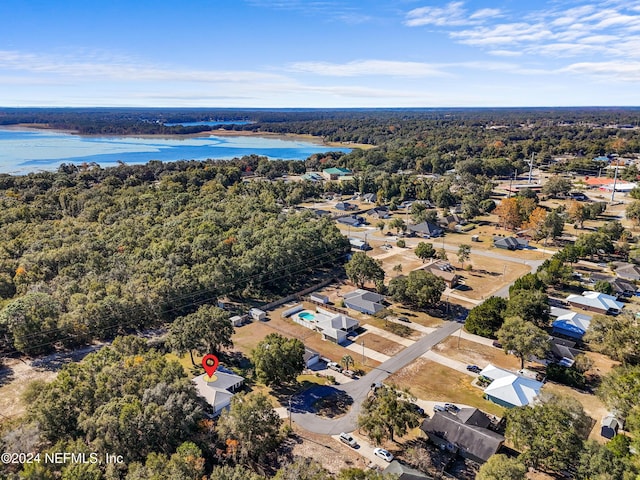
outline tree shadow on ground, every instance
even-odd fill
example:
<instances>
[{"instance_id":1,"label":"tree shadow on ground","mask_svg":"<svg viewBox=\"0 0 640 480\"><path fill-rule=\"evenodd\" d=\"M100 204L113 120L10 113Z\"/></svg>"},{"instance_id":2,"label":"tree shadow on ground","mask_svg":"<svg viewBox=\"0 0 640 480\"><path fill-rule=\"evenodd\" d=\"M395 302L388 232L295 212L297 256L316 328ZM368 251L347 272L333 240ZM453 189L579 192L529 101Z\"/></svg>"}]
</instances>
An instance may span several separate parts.
<instances>
[{"instance_id":1,"label":"tree shadow on ground","mask_svg":"<svg viewBox=\"0 0 640 480\"><path fill-rule=\"evenodd\" d=\"M2 386L11 383L14 379L14 372L12 368L5 366L0 366L0 386Z\"/></svg>"}]
</instances>

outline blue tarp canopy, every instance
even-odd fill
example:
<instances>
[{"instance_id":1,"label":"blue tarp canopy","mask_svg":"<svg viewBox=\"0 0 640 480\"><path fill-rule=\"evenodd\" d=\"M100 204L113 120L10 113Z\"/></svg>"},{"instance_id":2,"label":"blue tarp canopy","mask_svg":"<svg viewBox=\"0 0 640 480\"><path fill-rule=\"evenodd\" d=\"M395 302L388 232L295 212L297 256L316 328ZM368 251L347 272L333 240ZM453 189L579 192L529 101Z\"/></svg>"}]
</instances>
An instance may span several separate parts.
<instances>
[{"instance_id":1,"label":"blue tarp canopy","mask_svg":"<svg viewBox=\"0 0 640 480\"><path fill-rule=\"evenodd\" d=\"M575 338L582 338L586 331L582 329L567 321L563 320L557 320L552 323L553 330L564 335Z\"/></svg>"}]
</instances>

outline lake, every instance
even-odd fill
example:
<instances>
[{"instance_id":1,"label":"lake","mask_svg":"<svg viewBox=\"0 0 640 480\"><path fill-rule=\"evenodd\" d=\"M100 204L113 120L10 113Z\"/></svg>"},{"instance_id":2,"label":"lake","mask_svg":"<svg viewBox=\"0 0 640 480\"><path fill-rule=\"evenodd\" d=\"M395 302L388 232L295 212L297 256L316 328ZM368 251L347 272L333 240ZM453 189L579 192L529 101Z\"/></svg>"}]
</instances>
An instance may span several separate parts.
<instances>
[{"instance_id":1,"label":"lake","mask_svg":"<svg viewBox=\"0 0 640 480\"><path fill-rule=\"evenodd\" d=\"M40 171L55 171L61 163L73 163L94 162L103 167L116 165L120 161L126 164L144 164L151 160L158 160L167 162L181 160L229 159L254 154L267 157L273 160L303 160L314 154L337 150L335 148L293 139L284 139L247 136L204 136L180 138L97 136L85 136L42 130L28 130L0 129L0 173L23 174ZM349 153L350 149L340 148L341 151Z\"/></svg>"}]
</instances>

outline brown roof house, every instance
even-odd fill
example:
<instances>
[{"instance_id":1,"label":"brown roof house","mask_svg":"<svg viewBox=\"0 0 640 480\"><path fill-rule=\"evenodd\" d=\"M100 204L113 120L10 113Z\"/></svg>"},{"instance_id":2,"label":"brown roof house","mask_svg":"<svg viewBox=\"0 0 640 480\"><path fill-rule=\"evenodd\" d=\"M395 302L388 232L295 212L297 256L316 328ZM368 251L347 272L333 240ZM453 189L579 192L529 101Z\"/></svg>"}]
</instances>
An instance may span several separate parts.
<instances>
[{"instance_id":1,"label":"brown roof house","mask_svg":"<svg viewBox=\"0 0 640 480\"><path fill-rule=\"evenodd\" d=\"M464 457L480 463L485 462L500 449L506 439L501 435L487 428L491 423L489 417L478 409L472 408L463 408L455 415L449 412L436 412L432 418L425 420L420 428L426 433L430 440L440 447L459 454Z\"/></svg>"},{"instance_id":2,"label":"brown roof house","mask_svg":"<svg viewBox=\"0 0 640 480\"><path fill-rule=\"evenodd\" d=\"M443 279L448 288L454 288L458 285L460 278L455 272L453 267L447 262L442 261L438 260L432 260L432 262L421 268L431 273L438 277Z\"/></svg>"}]
</instances>

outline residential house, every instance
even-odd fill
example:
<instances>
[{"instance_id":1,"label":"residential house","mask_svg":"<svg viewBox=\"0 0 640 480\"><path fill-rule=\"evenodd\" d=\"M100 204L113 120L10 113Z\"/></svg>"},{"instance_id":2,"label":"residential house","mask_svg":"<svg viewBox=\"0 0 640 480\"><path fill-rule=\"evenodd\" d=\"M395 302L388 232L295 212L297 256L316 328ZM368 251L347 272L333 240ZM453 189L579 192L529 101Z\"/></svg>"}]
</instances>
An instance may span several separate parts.
<instances>
[{"instance_id":1,"label":"residential house","mask_svg":"<svg viewBox=\"0 0 640 480\"><path fill-rule=\"evenodd\" d=\"M616 297L599 292L590 291L586 291L579 295L569 295L566 300L572 306L585 310L603 314L619 314L625 305L617 300Z\"/></svg>"},{"instance_id":2,"label":"residential house","mask_svg":"<svg viewBox=\"0 0 640 480\"><path fill-rule=\"evenodd\" d=\"M335 313L317 306L315 313L304 311L295 314L291 317L294 322L313 330L320 332L324 340L328 340L334 343L341 344L347 340L348 335L359 328L359 322L355 319L341 313Z\"/></svg>"},{"instance_id":3,"label":"residential house","mask_svg":"<svg viewBox=\"0 0 640 480\"><path fill-rule=\"evenodd\" d=\"M591 316L574 312L568 310L568 313L560 314L552 324L552 333L557 334L576 339L581 339L584 335L589 327L592 318Z\"/></svg>"},{"instance_id":4,"label":"residential house","mask_svg":"<svg viewBox=\"0 0 640 480\"><path fill-rule=\"evenodd\" d=\"M347 216L339 217L336 221L339 223L350 226L355 227L359 227L365 224L366 223L364 218L360 216L348 215Z\"/></svg>"},{"instance_id":5,"label":"residential house","mask_svg":"<svg viewBox=\"0 0 640 480\"><path fill-rule=\"evenodd\" d=\"M384 206L379 206L381 207L376 207L368 211L367 214L373 218L380 219L386 219L390 218L390 215L388 207Z\"/></svg>"},{"instance_id":6,"label":"residential house","mask_svg":"<svg viewBox=\"0 0 640 480\"><path fill-rule=\"evenodd\" d=\"M395 479L400 480L432 480L434 478L416 469L402 463L394 459L382 472L385 477L390 476Z\"/></svg>"},{"instance_id":7,"label":"residential house","mask_svg":"<svg viewBox=\"0 0 640 480\"><path fill-rule=\"evenodd\" d=\"M460 278L455 272L454 268L447 262L439 260L432 260L430 263L423 267L422 269L431 273L438 277L443 279L448 288L454 288L458 285Z\"/></svg>"},{"instance_id":8,"label":"residential house","mask_svg":"<svg viewBox=\"0 0 640 480\"><path fill-rule=\"evenodd\" d=\"M438 219L438 223L441 227L445 228L449 228L450 225L464 225L468 222L458 214L454 213Z\"/></svg>"},{"instance_id":9,"label":"residential house","mask_svg":"<svg viewBox=\"0 0 640 480\"><path fill-rule=\"evenodd\" d=\"M199 375L192 380L199 395L203 397L211 406L213 410L213 417L218 416L223 410L228 409L232 398L242 387L244 383L244 378L224 369L224 367L219 366L212 378L205 374Z\"/></svg>"},{"instance_id":10,"label":"residential house","mask_svg":"<svg viewBox=\"0 0 640 480\"><path fill-rule=\"evenodd\" d=\"M358 207L354 204L347 202L342 201L336 203L335 207L337 210L346 211L357 210Z\"/></svg>"},{"instance_id":11,"label":"residential house","mask_svg":"<svg viewBox=\"0 0 640 480\"><path fill-rule=\"evenodd\" d=\"M640 266L633 264L624 264L619 266L615 270L615 274L619 277L627 280L634 281L640 281Z\"/></svg>"},{"instance_id":12,"label":"residential house","mask_svg":"<svg viewBox=\"0 0 640 480\"><path fill-rule=\"evenodd\" d=\"M491 422L487 415L475 408L463 408L456 415L449 412L435 412L433 417L424 421L420 428L425 432L431 441L442 448L459 454L476 462L484 463L501 448L505 440L503 436L487 428Z\"/></svg>"},{"instance_id":13,"label":"residential house","mask_svg":"<svg viewBox=\"0 0 640 480\"><path fill-rule=\"evenodd\" d=\"M333 180L339 180L347 176L351 176L353 172L349 169L337 167L328 168L323 170L323 175L326 179Z\"/></svg>"},{"instance_id":14,"label":"residential house","mask_svg":"<svg viewBox=\"0 0 640 480\"><path fill-rule=\"evenodd\" d=\"M410 234L419 237L427 238L443 236L444 230L437 225L427 221L418 224L407 225L409 226L407 228Z\"/></svg>"},{"instance_id":15,"label":"residential house","mask_svg":"<svg viewBox=\"0 0 640 480\"><path fill-rule=\"evenodd\" d=\"M383 300L384 302L384 296L377 293L362 289L358 289L343 295L343 299L345 306L362 313L370 314L374 314L384 309Z\"/></svg>"},{"instance_id":16,"label":"residential house","mask_svg":"<svg viewBox=\"0 0 640 480\"><path fill-rule=\"evenodd\" d=\"M523 238L511 237L494 237L493 241L496 248L506 249L510 250L523 249L528 247L528 240Z\"/></svg>"},{"instance_id":17,"label":"residential house","mask_svg":"<svg viewBox=\"0 0 640 480\"><path fill-rule=\"evenodd\" d=\"M582 354L583 352L575 348L575 342L555 337L551 337L550 340L551 350L550 352L553 362L565 367L571 367L575 362L576 356Z\"/></svg>"},{"instance_id":18,"label":"residential house","mask_svg":"<svg viewBox=\"0 0 640 480\"><path fill-rule=\"evenodd\" d=\"M527 405L533 401L538 396L543 385L543 383L537 381L495 366L490 364L482 370L479 375L493 381L485 389L484 394L485 398L499 405L509 408Z\"/></svg>"},{"instance_id":19,"label":"residential house","mask_svg":"<svg viewBox=\"0 0 640 480\"><path fill-rule=\"evenodd\" d=\"M623 297L630 297L636 294L637 290L637 286L630 280L620 277L613 277L605 274L597 273L592 273L590 277L592 281L598 282L599 281L603 281L611 284L613 288L613 292L618 298Z\"/></svg>"},{"instance_id":20,"label":"residential house","mask_svg":"<svg viewBox=\"0 0 640 480\"><path fill-rule=\"evenodd\" d=\"M374 193L366 193L361 196L361 200L364 202L369 203L376 203L377 199L377 195Z\"/></svg>"}]
</instances>

